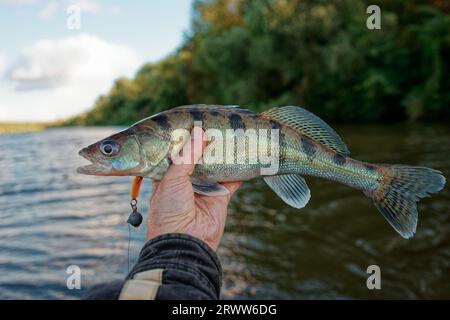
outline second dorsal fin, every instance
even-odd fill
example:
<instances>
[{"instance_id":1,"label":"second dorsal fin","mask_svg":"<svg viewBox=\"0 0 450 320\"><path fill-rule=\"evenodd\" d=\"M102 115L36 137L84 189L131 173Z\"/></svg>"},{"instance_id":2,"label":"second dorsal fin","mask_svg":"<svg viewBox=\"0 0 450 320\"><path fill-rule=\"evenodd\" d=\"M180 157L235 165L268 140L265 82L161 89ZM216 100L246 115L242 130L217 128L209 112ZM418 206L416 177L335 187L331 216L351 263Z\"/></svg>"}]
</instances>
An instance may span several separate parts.
<instances>
[{"instance_id":1,"label":"second dorsal fin","mask_svg":"<svg viewBox=\"0 0 450 320\"><path fill-rule=\"evenodd\" d=\"M299 131L310 138L319 142L339 153L346 156L351 154L346 145L337 133L327 124L321 119L312 113L303 108L295 106L285 106L283 107L276 107L261 113L259 117L275 120L283 124Z\"/></svg>"}]
</instances>

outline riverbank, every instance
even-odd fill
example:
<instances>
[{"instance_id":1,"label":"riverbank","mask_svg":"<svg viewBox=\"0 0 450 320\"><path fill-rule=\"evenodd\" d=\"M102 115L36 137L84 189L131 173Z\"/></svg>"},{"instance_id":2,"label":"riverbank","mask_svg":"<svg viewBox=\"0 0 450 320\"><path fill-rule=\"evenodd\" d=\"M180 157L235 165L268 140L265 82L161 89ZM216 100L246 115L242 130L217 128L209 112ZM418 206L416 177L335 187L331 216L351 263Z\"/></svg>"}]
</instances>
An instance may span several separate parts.
<instances>
[{"instance_id":1,"label":"riverbank","mask_svg":"<svg viewBox=\"0 0 450 320\"><path fill-rule=\"evenodd\" d=\"M16 122L15 122L0 122L0 134L22 133L25 132L35 132L44 130L50 127L54 127L56 123L43 123L39 122L39 123Z\"/></svg>"}]
</instances>

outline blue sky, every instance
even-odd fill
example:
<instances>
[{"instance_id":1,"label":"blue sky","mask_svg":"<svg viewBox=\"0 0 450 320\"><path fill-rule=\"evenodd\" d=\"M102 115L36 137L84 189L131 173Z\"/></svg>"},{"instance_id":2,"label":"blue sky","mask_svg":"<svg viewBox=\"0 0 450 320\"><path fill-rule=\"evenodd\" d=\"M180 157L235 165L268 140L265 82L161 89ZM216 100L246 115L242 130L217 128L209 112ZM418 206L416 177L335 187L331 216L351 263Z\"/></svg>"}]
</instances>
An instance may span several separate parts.
<instances>
[{"instance_id":1,"label":"blue sky","mask_svg":"<svg viewBox=\"0 0 450 320\"><path fill-rule=\"evenodd\" d=\"M171 52L181 43L184 34L189 29L192 0L149 0L145 1L89 0L0 0L0 82L0 121L42 121L60 119L89 109L100 94L107 92L115 78L122 76L132 76L142 63L159 60ZM71 16L66 10L74 4L80 11L80 29L68 29L67 22Z\"/></svg>"}]
</instances>

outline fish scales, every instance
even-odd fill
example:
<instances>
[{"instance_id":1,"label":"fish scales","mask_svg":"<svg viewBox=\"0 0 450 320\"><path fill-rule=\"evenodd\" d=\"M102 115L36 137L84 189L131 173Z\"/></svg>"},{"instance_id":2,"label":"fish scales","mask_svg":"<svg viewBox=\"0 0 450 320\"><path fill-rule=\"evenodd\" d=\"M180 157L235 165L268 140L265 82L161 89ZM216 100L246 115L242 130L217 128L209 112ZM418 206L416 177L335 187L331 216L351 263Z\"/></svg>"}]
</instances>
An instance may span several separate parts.
<instances>
[{"instance_id":1,"label":"fish scales","mask_svg":"<svg viewBox=\"0 0 450 320\"><path fill-rule=\"evenodd\" d=\"M225 138L226 130L249 129L259 130L264 129L268 130L279 129L280 165L279 174L295 173L312 175L330 179L356 187L363 187L369 185L377 185L373 180L380 176L375 170L370 171L365 168L364 163L342 156L302 134L280 123L261 118L255 113L233 109L227 110L202 109L198 110L176 110L164 112L164 116L156 115L148 120L156 123L159 130L169 139L168 130L183 129L190 131L193 127L195 122L201 122L203 130L213 129L219 130ZM245 163L232 163L206 164L197 166L194 172L195 177L215 180L220 182L240 180L248 180L259 176L260 169L265 166L260 163L249 164L249 158L254 157L258 151L246 144L246 150L240 149L235 143L235 148L231 153L235 155L246 154ZM230 150L224 148L224 160L230 154ZM268 135L268 142L270 146L270 136Z\"/></svg>"},{"instance_id":2,"label":"fish scales","mask_svg":"<svg viewBox=\"0 0 450 320\"><path fill-rule=\"evenodd\" d=\"M362 191L371 201L398 233L408 239L415 233L417 224L417 203L421 198L440 191L445 185L445 178L441 172L429 168L403 165L373 164L351 158L346 145L333 129L322 120L303 108L292 106L274 108L258 114L248 110L229 106L200 105L178 107L155 115L141 121L129 128L95 143L81 150L79 154L93 163L78 169L82 174L120 176L147 176L154 179L161 179L171 164L172 156L180 153L195 125L201 125L207 135L214 131L216 136L206 144L216 143L220 132L224 148L215 148L212 153L208 146L204 151L204 163L197 164L191 177L195 193L207 195L224 195L228 192L226 188L220 186L219 182L234 181L244 181L259 177L263 178L270 188L288 204L296 208L302 208L309 202L310 191L302 176L313 176L336 181ZM249 137L254 133L258 138L256 143L239 143L237 138L231 145L226 144L228 135L239 131ZM263 170L269 168L274 164L265 162L260 158L263 145L276 162L277 167L275 172L263 174ZM218 157L221 161L209 162L208 151ZM174 135L179 129L185 129L178 135ZM276 134L277 139L272 142L272 134ZM273 146L278 152L272 155Z\"/></svg>"}]
</instances>

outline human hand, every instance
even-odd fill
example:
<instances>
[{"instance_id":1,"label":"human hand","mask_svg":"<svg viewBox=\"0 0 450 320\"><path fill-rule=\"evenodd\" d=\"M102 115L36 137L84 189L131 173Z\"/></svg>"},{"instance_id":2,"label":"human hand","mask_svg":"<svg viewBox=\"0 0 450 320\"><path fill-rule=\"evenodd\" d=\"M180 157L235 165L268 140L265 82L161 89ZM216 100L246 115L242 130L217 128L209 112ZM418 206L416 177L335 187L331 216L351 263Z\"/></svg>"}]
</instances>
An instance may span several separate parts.
<instances>
[{"instance_id":1,"label":"human hand","mask_svg":"<svg viewBox=\"0 0 450 320\"><path fill-rule=\"evenodd\" d=\"M153 181L153 193L150 202L150 206L147 227L147 239L149 240L163 234L172 233L182 233L190 235L199 239L207 243L213 250L217 250L219 244L223 234L227 215L227 207L231 197L235 191L239 188L242 182L230 182L221 184L229 190L229 194L224 196L207 196L195 194L190 180L190 176L193 172L196 164L202 156L204 136L203 130L199 127L194 127L191 136L191 140L186 143L191 143L191 164L172 164L163 178L159 181ZM202 145L194 147L194 143Z\"/></svg>"}]
</instances>

